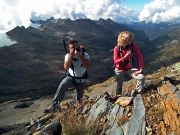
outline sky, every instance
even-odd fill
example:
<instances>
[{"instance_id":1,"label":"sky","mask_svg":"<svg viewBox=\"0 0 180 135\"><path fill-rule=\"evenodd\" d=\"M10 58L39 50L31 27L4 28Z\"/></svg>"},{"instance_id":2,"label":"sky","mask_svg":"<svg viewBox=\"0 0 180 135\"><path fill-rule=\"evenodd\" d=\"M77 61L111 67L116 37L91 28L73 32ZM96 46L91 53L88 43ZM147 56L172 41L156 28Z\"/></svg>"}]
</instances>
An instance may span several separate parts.
<instances>
[{"instance_id":1,"label":"sky","mask_svg":"<svg viewBox=\"0 0 180 135\"><path fill-rule=\"evenodd\" d=\"M121 5L130 9L135 9L142 10L145 4L147 4L151 2L152 1L154 0L125 0L121 2Z\"/></svg>"},{"instance_id":2,"label":"sky","mask_svg":"<svg viewBox=\"0 0 180 135\"><path fill-rule=\"evenodd\" d=\"M109 18L114 21L118 23L130 23L134 21L146 21L146 24L150 22L155 23L167 22L169 23L173 22L180 23L180 4L179 0L0 0L0 47L11 43L11 41L6 37L5 32L11 30L17 26L23 26L27 28L32 25L29 19L34 20L45 20L51 17L53 17L56 19L60 18L64 19L65 18L69 18L73 20L81 18L87 19L86 18L93 20L99 20L100 18L107 19ZM7 40L7 44L6 43L5 39Z\"/></svg>"}]
</instances>

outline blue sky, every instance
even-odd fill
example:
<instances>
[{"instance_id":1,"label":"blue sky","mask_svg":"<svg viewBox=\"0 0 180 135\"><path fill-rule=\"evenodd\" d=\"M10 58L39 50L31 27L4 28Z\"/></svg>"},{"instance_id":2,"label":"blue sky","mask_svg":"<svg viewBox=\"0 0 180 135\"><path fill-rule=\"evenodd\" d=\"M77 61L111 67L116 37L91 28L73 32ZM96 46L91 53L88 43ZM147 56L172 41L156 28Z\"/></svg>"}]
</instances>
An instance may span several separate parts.
<instances>
[{"instance_id":1,"label":"blue sky","mask_svg":"<svg viewBox=\"0 0 180 135\"><path fill-rule=\"evenodd\" d=\"M116 22L121 23L130 23L134 21L146 21L147 23L151 22L155 23L166 22L180 22L180 5L179 0L70 0L66 1L60 0L7 0L1 0L0 11L1 14L0 19L0 31L6 31L11 29L17 26L22 26L29 27L31 24L30 20L45 20L51 17L64 19L65 18L75 19L82 18L86 18L94 20L97 20L101 18L105 19L109 18Z\"/></svg>"},{"instance_id":2,"label":"blue sky","mask_svg":"<svg viewBox=\"0 0 180 135\"><path fill-rule=\"evenodd\" d=\"M122 6L126 6L131 9L135 9L142 10L145 4L147 4L151 2L152 1L154 0L126 0L122 2L121 1Z\"/></svg>"},{"instance_id":3,"label":"blue sky","mask_svg":"<svg viewBox=\"0 0 180 135\"><path fill-rule=\"evenodd\" d=\"M53 16L56 19L63 18L61 19L69 18L73 20L81 18L85 19L98 20L101 18L105 20L109 18L115 22L120 23L130 23L140 21L144 21L147 23L159 23L163 22L170 23L177 22L175 23L180 23L180 4L179 0L1 0L0 9L0 46L6 45L5 38L3 38L7 35L1 35L10 30L11 30L17 26L23 26L26 28L33 25L29 19L36 21L37 20L46 20ZM7 38L8 42L6 43L12 42Z\"/></svg>"}]
</instances>

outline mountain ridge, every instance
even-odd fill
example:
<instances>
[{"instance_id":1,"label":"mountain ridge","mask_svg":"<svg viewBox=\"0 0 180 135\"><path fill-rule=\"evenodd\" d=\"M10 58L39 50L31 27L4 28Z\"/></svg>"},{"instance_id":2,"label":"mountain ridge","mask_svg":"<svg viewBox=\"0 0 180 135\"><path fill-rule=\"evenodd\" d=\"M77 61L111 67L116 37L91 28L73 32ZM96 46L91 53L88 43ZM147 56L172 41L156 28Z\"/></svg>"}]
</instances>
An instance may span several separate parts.
<instances>
[{"instance_id":1,"label":"mountain ridge","mask_svg":"<svg viewBox=\"0 0 180 135\"><path fill-rule=\"evenodd\" d=\"M155 60L160 56L162 52L158 53L159 49L157 48L157 44L150 41L147 36L143 31L135 30L125 25L116 23L111 20L106 20L100 19L99 21L95 22L89 19L81 19L73 21L69 19L61 19L63 20L58 20L41 25L38 30L31 27L27 28L21 27L17 27L7 33L11 39L17 40L19 42L8 47L6 46L0 48L1 65L0 74L3 74L1 86L0 93L7 96L7 100L17 98L22 98L27 96L26 93L21 94L21 90L28 92L28 96L38 98L45 95L52 94L56 91L61 79L64 77L65 73L63 66L63 60L65 53L63 44L62 39L64 37L67 46L67 41L72 38L78 40L80 45L84 45L91 59L91 67L89 71L90 78L87 81L86 87L93 85L93 84L102 82L115 75L113 69L112 71L113 60L107 61L105 62L106 58L112 59L113 54L109 51L116 45L117 41L117 37L120 31L124 30L128 30L132 31L135 35L134 41L140 49L144 57L145 61L145 66L144 73L146 74L152 72L162 66L169 64L165 62L161 65L157 63L156 64L150 63ZM18 97L11 97L12 93L16 93ZM6 100L6 97L1 97L1 102ZM15 78L19 76L26 79L21 79L19 80ZM12 85L8 85L8 81ZM106 26L108 26L106 30Z\"/></svg>"}]
</instances>

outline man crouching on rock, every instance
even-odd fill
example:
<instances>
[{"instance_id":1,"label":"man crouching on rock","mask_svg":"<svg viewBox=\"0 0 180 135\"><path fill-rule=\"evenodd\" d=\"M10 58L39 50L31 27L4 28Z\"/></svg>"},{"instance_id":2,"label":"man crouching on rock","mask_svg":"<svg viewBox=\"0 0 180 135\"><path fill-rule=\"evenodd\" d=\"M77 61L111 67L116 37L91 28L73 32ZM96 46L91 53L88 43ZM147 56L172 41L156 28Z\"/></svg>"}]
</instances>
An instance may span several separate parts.
<instances>
[{"instance_id":1,"label":"man crouching on rock","mask_svg":"<svg viewBox=\"0 0 180 135\"><path fill-rule=\"evenodd\" d=\"M44 113L47 113L52 111L56 108L57 104L61 102L63 99L65 95L65 93L70 87L74 86L76 90L77 95L76 99L77 97L78 102L81 102L84 92L83 92L86 80L87 80L88 75L87 71L90 67L90 58L88 54L82 51L79 45L78 46L78 41L74 40L70 40L68 43L69 49L69 53L65 55L65 58L64 67L67 72L67 76L63 79L58 88L54 96L54 98L50 106L46 109L45 109Z\"/></svg>"}]
</instances>

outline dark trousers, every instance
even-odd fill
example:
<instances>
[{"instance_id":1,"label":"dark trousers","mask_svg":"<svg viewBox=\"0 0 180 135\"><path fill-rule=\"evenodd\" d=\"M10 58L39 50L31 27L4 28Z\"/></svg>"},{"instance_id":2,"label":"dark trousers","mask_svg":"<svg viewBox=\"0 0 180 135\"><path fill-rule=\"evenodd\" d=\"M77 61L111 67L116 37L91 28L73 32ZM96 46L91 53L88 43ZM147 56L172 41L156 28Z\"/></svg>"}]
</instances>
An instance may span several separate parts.
<instances>
[{"instance_id":1,"label":"dark trousers","mask_svg":"<svg viewBox=\"0 0 180 135\"><path fill-rule=\"evenodd\" d=\"M77 94L76 95L77 97L76 98L77 100L81 100L83 97L84 92L83 92L85 84L85 80L83 83L76 83L74 79L71 77L68 76L64 78L61 82L54 96L54 98L52 102L52 106L56 105L57 103L62 101L65 95L65 93L68 89L69 88L73 86L75 87L76 91Z\"/></svg>"}]
</instances>

